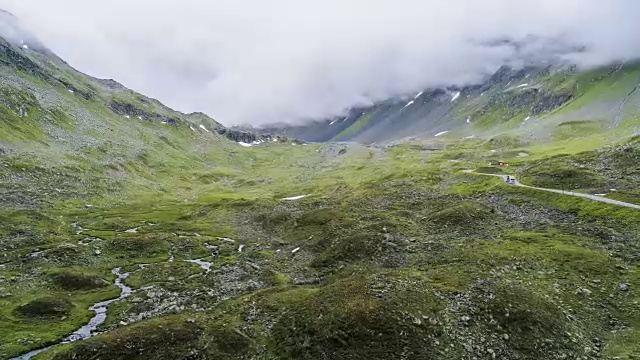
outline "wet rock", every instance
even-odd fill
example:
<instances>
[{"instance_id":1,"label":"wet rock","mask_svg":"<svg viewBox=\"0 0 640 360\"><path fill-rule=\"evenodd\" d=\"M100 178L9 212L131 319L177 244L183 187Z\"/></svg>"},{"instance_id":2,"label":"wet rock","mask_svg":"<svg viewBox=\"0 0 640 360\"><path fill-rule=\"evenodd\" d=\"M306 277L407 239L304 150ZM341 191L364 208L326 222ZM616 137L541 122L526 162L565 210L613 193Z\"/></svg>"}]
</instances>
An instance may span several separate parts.
<instances>
[{"instance_id":1,"label":"wet rock","mask_svg":"<svg viewBox=\"0 0 640 360\"><path fill-rule=\"evenodd\" d=\"M592 294L592 291L588 289L580 287L580 288L577 289L575 293L578 295L583 295L588 296Z\"/></svg>"},{"instance_id":2,"label":"wet rock","mask_svg":"<svg viewBox=\"0 0 640 360\"><path fill-rule=\"evenodd\" d=\"M625 292L629 290L630 285L627 283L620 283L619 286L619 290Z\"/></svg>"},{"instance_id":3,"label":"wet rock","mask_svg":"<svg viewBox=\"0 0 640 360\"><path fill-rule=\"evenodd\" d=\"M219 255L219 250L217 246L212 245L205 243L205 247L212 252L212 255Z\"/></svg>"}]
</instances>

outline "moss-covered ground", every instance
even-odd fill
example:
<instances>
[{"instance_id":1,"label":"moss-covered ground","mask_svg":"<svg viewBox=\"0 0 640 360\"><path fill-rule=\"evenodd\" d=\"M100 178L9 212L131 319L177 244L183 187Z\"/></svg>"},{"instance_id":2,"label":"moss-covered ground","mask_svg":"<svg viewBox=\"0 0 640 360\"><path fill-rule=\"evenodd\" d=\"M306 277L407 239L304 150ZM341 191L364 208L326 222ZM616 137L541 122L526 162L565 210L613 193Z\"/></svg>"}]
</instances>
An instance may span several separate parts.
<instances>
[{"instance_id":1,"label":"moss-covered ground","mask_svg":"<svg viewBox=\"0 0 640 360\"><path fill-rule=\"evenodd\" d=\"M171 170L164 164L146 166L131 164L119 189L105 193L97 187L86 197L56 194L46 202L27 207L15 205L2 211L1 322L1 352L6 358L56 341L84 324L92 315L89 305L118 295L111 269L121 267L132 274L124 282L135 289L134 294L111 305L100 336L84 341L55 347L37 358L245 358L301 359L336 358L458 358L468 356L513 359L614 356L634 358L637 317L640 215L637 211L579 199L506 186L500 180L461 173L465 167L483 167L492 154L476 144L453 144L447 149L426 153L408 145L376 150L350 144L341 156L331 150L334 145L274 145L237 149L227 144L233 153L217 167L205 170L208 154L197 154L203 161L189 168ZM36 174L44 165L15 161L12 174L23 172L37 178L39 188L62 186ZM525 175L543 163L564 164L564 157L516 163ZM209 271L189 261L197 259L211 263ZM613 150L598 152L598 156L625 157ZM614 181L591 168L578 167L582 171ZM281 198L304 194L310 196L290 202ZM53 167L62 176L72 176L72 171ZM555 175L537 175L550 182Z\"/></svg>"}]
</instances>

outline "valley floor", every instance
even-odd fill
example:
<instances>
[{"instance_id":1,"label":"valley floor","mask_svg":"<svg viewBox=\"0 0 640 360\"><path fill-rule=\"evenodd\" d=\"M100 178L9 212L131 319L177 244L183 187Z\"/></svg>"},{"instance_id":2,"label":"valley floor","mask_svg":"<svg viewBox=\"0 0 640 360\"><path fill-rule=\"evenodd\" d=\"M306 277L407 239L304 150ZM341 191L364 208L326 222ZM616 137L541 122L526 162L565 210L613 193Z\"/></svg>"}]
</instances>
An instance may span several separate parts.
<instances>
[{"instance_id":1,"label":"valley floor","mask_svg":"<svg viewBox=\"0 0 640 360\"><path fill-rule=\"evenodd\" d=\"M120 178L96 176L68 168L31 163L16 155L2 156L3 205L0 216L0 358L9 358L54 344L33 359L476 359L633 359L640 355L640 210L507 184L502 179L462 172L470 167L481 173L513 173L526 184L557 189L571 175L562 161L528 148L497 147L475 139L445 144L404 144L383 149L350 144L268 144L248 148L230 147L224 159L217 148L199 155L199 166L128 166ZM602 158L622 160L638 174L638 143L632 141L617 149L568 154L572 162L591 163L578 171L592 171ZM602 178L597 187L617 188L621 201L638 204L636 187L605 172L597 172ZM89 339L57 344L91 320L97 328ZM92 306L109 299L104 322L96 321ZM571 181L571 191L589 193L601 190ZM497 157L511 162L508 169L485 165ZM517 157L523 150L532 153L528 158Z\"/></svg>"}]
</instances>

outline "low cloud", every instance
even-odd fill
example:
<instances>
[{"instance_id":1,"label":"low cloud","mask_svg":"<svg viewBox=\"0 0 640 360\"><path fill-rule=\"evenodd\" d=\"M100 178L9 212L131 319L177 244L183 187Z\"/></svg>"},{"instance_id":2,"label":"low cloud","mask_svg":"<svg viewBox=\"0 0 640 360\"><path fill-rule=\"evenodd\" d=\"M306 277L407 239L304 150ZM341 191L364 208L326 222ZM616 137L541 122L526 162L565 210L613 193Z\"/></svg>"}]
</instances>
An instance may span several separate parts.
<instances>
[{"instance_id":1,"label":"low cloud","mask_svg":"<svg viewBox=\"0 0 640 360\"><path fill-rule=\"evenodd\" d=\"M479 81L505 63L521 65L531 62L566 61L587 67L640 58L640 5L634 0L361 0L270 0L201 1L197 0L146 0L98 2L79 0L0 0L0 7L13 12L51 49L78 69L95 76L115 79L136 90L183 111L204 111L225 124L287 122L294 123L341 114L351 106L368 104L389 97L416 92L427 87L470 84Z\"/></svg>"}]
</instances>

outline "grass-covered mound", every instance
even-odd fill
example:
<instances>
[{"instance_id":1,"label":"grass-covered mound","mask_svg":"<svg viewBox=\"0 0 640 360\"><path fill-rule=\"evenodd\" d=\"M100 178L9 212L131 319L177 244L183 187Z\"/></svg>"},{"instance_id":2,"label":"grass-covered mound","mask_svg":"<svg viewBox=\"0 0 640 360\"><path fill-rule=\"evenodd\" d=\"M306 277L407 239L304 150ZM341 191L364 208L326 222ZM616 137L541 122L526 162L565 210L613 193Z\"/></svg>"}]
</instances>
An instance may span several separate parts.
<instances>
[{"instance_id":1,"label":"grass-covered mound","mask_svg":"<svg viewBox=\"0 0 640 360\"><path fill-rule=\"evenodd\" d=\"M76 343L73 347L59 350L61 351L52 358L56 360L87 359L93 358L98 359L154 359L165 360L186 359L191 350L197 342L200 329L197 325L188 322L183 318L178 317L174 318L155 319L145 322L92 339Z\"/></svg>"},{"instance_id":2,"label":"grass-covered mound","mask_svg":"<svg viewBox=\"0 0 640 360\"><path fill-rule=\"evenodd\" d=\"M50 275L51 281L58 287L64 290L70 291L83 290L90 290L100 288L107 286L109 282L97 275L87 271L86 269L72 269L68 270L61 270L53 272Z\"/></svg>"},{"instance_id":3,"label":"grass-covered mound","mask_svg":"<svg viewBox=\"0 0 640 360\"><path fill-rule=\"evenodd\" d=\"M318 287L286 287L261 291L225 302L206 314L167 316L145 321L86 340L56 349L48 358L59 360L83 358L118 359L252 359L257 358L274 359L419 359L502 358L507 359L574 358L596 354L590 346L595 322L584 315L566 316L572 305L562 303L585 295L563 294L550 294L538 286L526 286L509 279L487 279L473 283L463 291L453 291L433 282L422 273L410 270L377 271L371 268L354 267L343 271L326 285Z\"/></svg>"},{"instance_id":4,"label":"grass-covered mound","mask_svg":"<svg viewBox=\"0 0 640 360\"><path fill-rule=\"evenodd\" d=\"M496 218L495 210L485 204L473 202L464 201L457 203L452 203L441 210L431 213L428 218L433 224L437 224L443 227L475 228L484 227L492 223L492 220Z\"/></svg>"},{"instance_id":5,"label":"grass-covered mound","mask_svg":"<svg viewBox=\"0 0 640 360\"><path fill-rule=\"evenodd\" d=\"M571 190L600 188L607 185L607 180L591 168L582 165L580 160L584 159L584 155L579 158L568 156L558 156L533 162L529 164L520 171L520 181L528 185L549 188Z\"/></svg>"},{"instance_id":6,"label":"grass-covered mound","mask_svg":"<svg viewBox=\"0 0 640 360\"><path fill-rule=\"evenodd\" d=\"M570 155L560 155L530 162L519 167L520 179L524 184L550 188L571 190L576 189L608 193L612 189L629 192L637 191L637 184L640 179L640 147L632 142L626 144Z\"/></svg>"},{"instance_id":7,"label":"grass-covered mound","mask_svg":"<svg viewBox=\"0 0 640 360\"><path fill-rule=\"evenodd\" d=\"M407 284L397 283L382 276L376 277L355 276L337 281L314 294L291 305L287 311L287 316L280 317L274 326L272 333L273 354L279 359L391 359L403 355L415 358L433 358L437 353L436 344L441 337L446 336L438 327L429 323L427 319L436 315L440 308L434 295L417 279L407 279ZM410 283L417 286L410 290Z\"/></svg>"},{"instance_id":8,"label":"grass-covered mound","mask_svg":"<svg viewBox=\"0 0 640 360\"><path fill-rule=\"evenodd\" d=\"M37 298L25 304L21 305L14 310L16 314L23 317L34 318L49 318L62 317L70 314L73 308L73 304L67 299L50 296Z\"/></svg>"}]
</instances>

